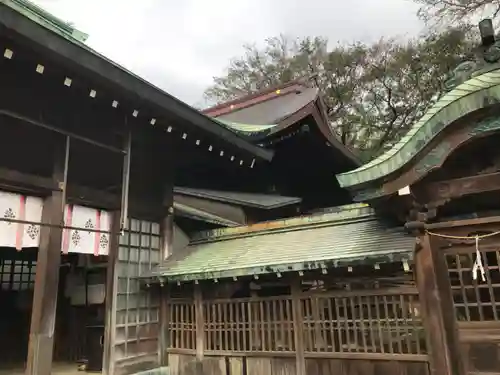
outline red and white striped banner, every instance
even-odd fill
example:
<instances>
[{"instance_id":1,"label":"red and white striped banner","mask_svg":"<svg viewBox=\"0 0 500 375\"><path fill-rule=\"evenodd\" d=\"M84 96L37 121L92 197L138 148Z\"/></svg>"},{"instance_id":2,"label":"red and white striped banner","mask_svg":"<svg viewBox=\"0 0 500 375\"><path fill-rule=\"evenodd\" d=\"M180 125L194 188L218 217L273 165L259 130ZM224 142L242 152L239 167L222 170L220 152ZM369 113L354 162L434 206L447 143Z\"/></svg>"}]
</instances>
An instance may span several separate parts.
<instances>
[{"instance_id":1,"label":"red and white striped banner","mask_svg":"<svg viewBox=\"0 0 500 375\"><path fill-rule=\"evenodd\" d=\"M65 210L65 225L71 227L79 229L65 229L63 235L63 253L76 253L100 255L107 255L109 252L109 233L103 233L98 231L110 232L111 226L111 217L109 212L97 209L75 205L66 205Z\"/></svg>"},{"instance_id":2,"label":"red and white striped banner","mask_svg":"<svg viewBox=\"0 0 500 375\"><path fill-rule=\"evenodd\" d=\"M0 246L7 247L13 247L19 250L23 248L38 247L40 236L40 226L35 224L41 222L43 203L43 199L37 197L25 196L18 194L4 192L0 192L0 214L4 219L19 220L30 222L32 224L4 221L0 221Z\"/></svg>"},{"instance_id":3,"label":"red and white striped banner","mask_svg":"<svg viewBox=\"0 0 500 375\"><path fill-rule=\"evenodd\" d=\"M0 247L13 247L17 249L38 247L40 239L40 224L42 219L43 199L41 198L0 191L0 217L11 221L0 221ZM62 253L76 253L100 255L107 255L109 251L109 233L104 233L99 231L109 232L111 227L111 217L109 212L97 209L75 205L66 205L64 215L65 226L76 229L63 229ZM23 221L22 223L16 222L16 220Z\"/></svg>"}]
</instances>

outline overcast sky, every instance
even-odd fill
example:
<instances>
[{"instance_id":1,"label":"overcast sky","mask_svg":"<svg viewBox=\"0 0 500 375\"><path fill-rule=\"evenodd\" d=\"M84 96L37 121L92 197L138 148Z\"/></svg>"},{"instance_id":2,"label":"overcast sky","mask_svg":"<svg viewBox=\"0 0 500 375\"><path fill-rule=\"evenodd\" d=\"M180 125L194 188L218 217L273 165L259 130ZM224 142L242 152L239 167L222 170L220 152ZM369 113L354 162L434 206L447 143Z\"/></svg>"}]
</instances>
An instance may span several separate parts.
<instances>
[{"instance_id":1,"label":"overcast sky","mask_svg":"<svg viewBox=\"0 0 500 375\"><path fill-rule=\"evenodd\" d=\"M376 40L383 36L411 36L417 34L422 26L415 16L416 6L409 0L32 0L38 5L64 20L72 22L79 29L89 34L87 44L96 50L189 104L202 105L202 95L205 88L211 84L213 76L221 75L231 58L242 55L242 45L246 43L262 43L264 39L282 33L291 37L304 36L325 36L331 41Z\"/></svg>"}]
</instances>

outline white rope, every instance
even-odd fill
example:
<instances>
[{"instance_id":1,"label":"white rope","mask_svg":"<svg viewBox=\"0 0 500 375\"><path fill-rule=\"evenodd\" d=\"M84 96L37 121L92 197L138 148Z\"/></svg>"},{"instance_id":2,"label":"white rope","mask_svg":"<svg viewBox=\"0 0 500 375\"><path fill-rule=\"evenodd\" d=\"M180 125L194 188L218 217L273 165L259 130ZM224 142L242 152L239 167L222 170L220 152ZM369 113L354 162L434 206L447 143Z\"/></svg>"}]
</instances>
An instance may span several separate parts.
<instances>
[{"instance_id":1,"label":"white rope","mask_svg":"<svg viewBox=\"0 0 500 375\"><path fill-rule=\"evenodd\" d=\"M467 240L475 240L476 256L472 270L472 276L474 280L478 280L478 271L480 272L482 281L486 283L486 275L482 260L482 256L479 247L479 240L485 238L491 237L493 236L500 235L500 231L486 234L484 235L475 235L474 237L470 236L456 236L437 233L426 231L429 235L445 238Z\"/></svg>"},{"instance_id":2,"label":"white rope","mask_svg":"<svg viewBox=\"0 0 500 375\"><path fill-rule=\"evenodd\" d=\"M475 238L476 253L476 257L472 270L472 276L474 280L477 280L478 276L478 271L480 272L482 281L485 282L486 280L485 274L485 270L482 261L482 256L479 250L479 236L476 235Z\"/></svg>"}]
</instances>

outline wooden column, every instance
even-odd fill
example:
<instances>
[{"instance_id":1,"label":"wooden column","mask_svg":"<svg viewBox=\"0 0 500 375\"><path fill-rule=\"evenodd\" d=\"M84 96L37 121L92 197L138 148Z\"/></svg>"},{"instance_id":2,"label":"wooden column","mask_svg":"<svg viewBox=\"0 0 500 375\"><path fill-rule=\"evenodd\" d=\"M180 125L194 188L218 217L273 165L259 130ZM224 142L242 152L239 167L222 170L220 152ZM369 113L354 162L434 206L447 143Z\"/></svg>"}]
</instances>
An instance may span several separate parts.
<instances>
[{"instance_id":1,"label":"wooden column","mask_svg":"<svg viewBox=\"0 0 500 375\"><path fill-rule=\"evenodd\" d=\"M415 258L416 278L424 326L427 335L428 349L431 365L431 375L466 375L463 361L461 360L457 326L447 265L444 255L438 244L439 239L427 234L421 234L417 239Z\"/></svg>"},{"instance_id":2,"label":"wooden column","mask_svg":"<svg viewBox=\"0 0 500 375\"><path fill-rule=\"evenodd\" d=\"M196 319L196 356L197 362L201 363L204 357L204 350L205 352L204 343L204 323L203 304L203 300L201 286L198 284L196 284L194 290L195 317Z\"/></svg>"},{"instance_id":3,"label":"wooden column","mask_svg":"<svg viewBox=\"0 0 500 375\"><path fill-rule=\"evenodd\" d=\"M103 375L113 375L115 363L114 358L114 351L116 327L116 313L118 280L116 274L116 269L119 258L120 237L125 228L128 217L129 192L132 136L130 128L127 125L127 119L125 116L125 127L123 143L123 148L125 151L123 158L122 171L121 200L119 209L113 212L111 234L106 275L105 324L103 359Z\"/></svg>"},{"instance_id":4,"label":"wooden column","mask_svg":"<svg viewBox=\"0 0 500 375\"><path fill-rule=\"evenodd\" d=\"M54 157L53 178L60 189L54 192L45 200L42 215L42 222L50 225L41 227L34 291L26 373L28 375L51 375L58 289L62 239L64 219L64 213L69 155L70 140L68 136L55 149Z\"/></svg>"},{"instance_id":5,"label":"wooden column","mask_svg":"<svg viewBox=\"0 0 500 375\"><path fill-rule=\"evenodd\" d=\"M170 295L169 285L165 285L161 288L160 295L160 331L159 333L160 337L159 358L159 362L163 367L168 365L168 350L170 343L169 325L170 319L169 303Z\"/></svg>"},{"instance_id":6,"label":"wooden column","mask_svg":"<svg viewBox=\"0 0 500 375\"><path fill-rule=\"evenodd\" d=\"M116 291L117 287L116 268L118 257L120 232L121 226L121 211L117 210L112 213L110 244L106 272L106 286L105 309L105 322L103 360L103 375L111 375L114 371L114 365L112 353L115 341L116 323Z\"/></svg>"},{"instance_id":7,"label":"wooden column","mask_svg":"<svg viewBox=\"0 0 500 375\"><path fill-rule=\"evenodd\" d=\"M173 197L173 185L169 184L165 191L163 205L166 207L163 219L161 223L161 263L165 262L169 256L173 254L173 236L174 220ZM170 315L168 302L170 297L170 290L168 284L161 284L160 296L159 347L159 363L163 366L168 366L168 352L167 352L169 345L169 325Z\"/></svg>"},{"instance_id":8,"label":"wooden column","mask_svg":"<svg viewBox=\"0 0 500 375\"><path fill-rule=\"evenodd\" d=\"M301 302L300 296L301 296L301 279L297 279L292 281L291 288L292 307L293 321L293 326L295 346L296 356L296 375L306 375L306 368L304 348L303 335L303 318Z\"/></svg>"},{"instance_id":9,"label":"wooden column","mask_svg":"<svg viewBox=\"0 0 500 375\"><path fill-rule=\"evenodd\" d=\"M167 206L166 213L161 223L161 247L162 255L161 262L167 261L168 256L173 255L173 242L174 220L173 207L171 206Z\"/></svg>"}]
</instances>

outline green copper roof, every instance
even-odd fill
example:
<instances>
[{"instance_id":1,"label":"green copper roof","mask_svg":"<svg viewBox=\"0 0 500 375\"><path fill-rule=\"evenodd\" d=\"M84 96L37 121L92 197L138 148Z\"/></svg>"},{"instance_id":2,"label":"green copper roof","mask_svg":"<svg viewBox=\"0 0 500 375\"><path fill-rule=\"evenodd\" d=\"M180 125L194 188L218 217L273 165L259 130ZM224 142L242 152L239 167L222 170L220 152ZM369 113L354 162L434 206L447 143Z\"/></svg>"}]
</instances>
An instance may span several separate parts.
<instances>
[{"instance_id":1,"label":"green copper roof","mask_svg":"<svg viewBox=\"0 0 500 375\"><path fill-rule=\"evenodd\" d=\"M150 277L170 281L183 281L233 277L318 269L353 266L359 264L367 264L384 263L411 259L414 248L414 237L404 232L403 228L388 228L373 217L366 219L338 224L331 223L326 226L310 226L297 230L248 236L232 239L191 245L184 250L185 256L181 259L171 259L153 273Z\"/></svg>"},{"instance_id":2,"label":"green copper roof","mask_svg":"<svg viewBox=\"0 0 500 375\"><path fill-rule=\"evenodd\" d=\"M247 124L243 124L224 120L217 118L213 118L218 122L227 127L237 132L245 133L246 134L266 132L278 125L275 124L263 125Z\"/></svg>"},{"instance_id":3,"label":"green copper roof","mask_svg":"<svg viewBox=\"0 0 500 375\"><path fill-rule=\"evenodd\" d=\"M367 183L388 175L402 167L420 152L432 139L449 125L461 117L494 103L499 102L500 86L500 71L499 66L494 66L494 69L481 73L461 84L440 98L394 147L379 157L355 170L337 175L337 179L342 187L347 187Z\"/></svg>"},{"instance_id":4,"label":"green copper roof","mask_svg":"<svg viewBox=\"0 0 500 375\"><path fill-rule=\"evenodd\" d=\"M388 226L363 207L359 209L351 208L348 213L319 215L309 223L304 220L301 224L285 227L277 222L270 222L268 226L257 232L249 232L236 236L230 236L231 231L225 231L216 238L206 237L197 241L173 256L164 264L150 274L141 276L152 281L182 281L227 278L252 275L352 266L359 264L370 264L411 260L414 248L414 237L406 233L403 229Z\"/></svg>"},{"instance_id":5,"label":"green copper roof","mask_svg":"<svg viewBox=\"0 0 500 375\"><path fill-rule=\"evenodd\" d=\"M32 20L44 26L48 24L53 28L80 42L85 42L89 35L76 29L69 23L65 22L42 9L29 1L23 0L0 0L0 1L21 13Z\"/></svg>"}]
</instances>

